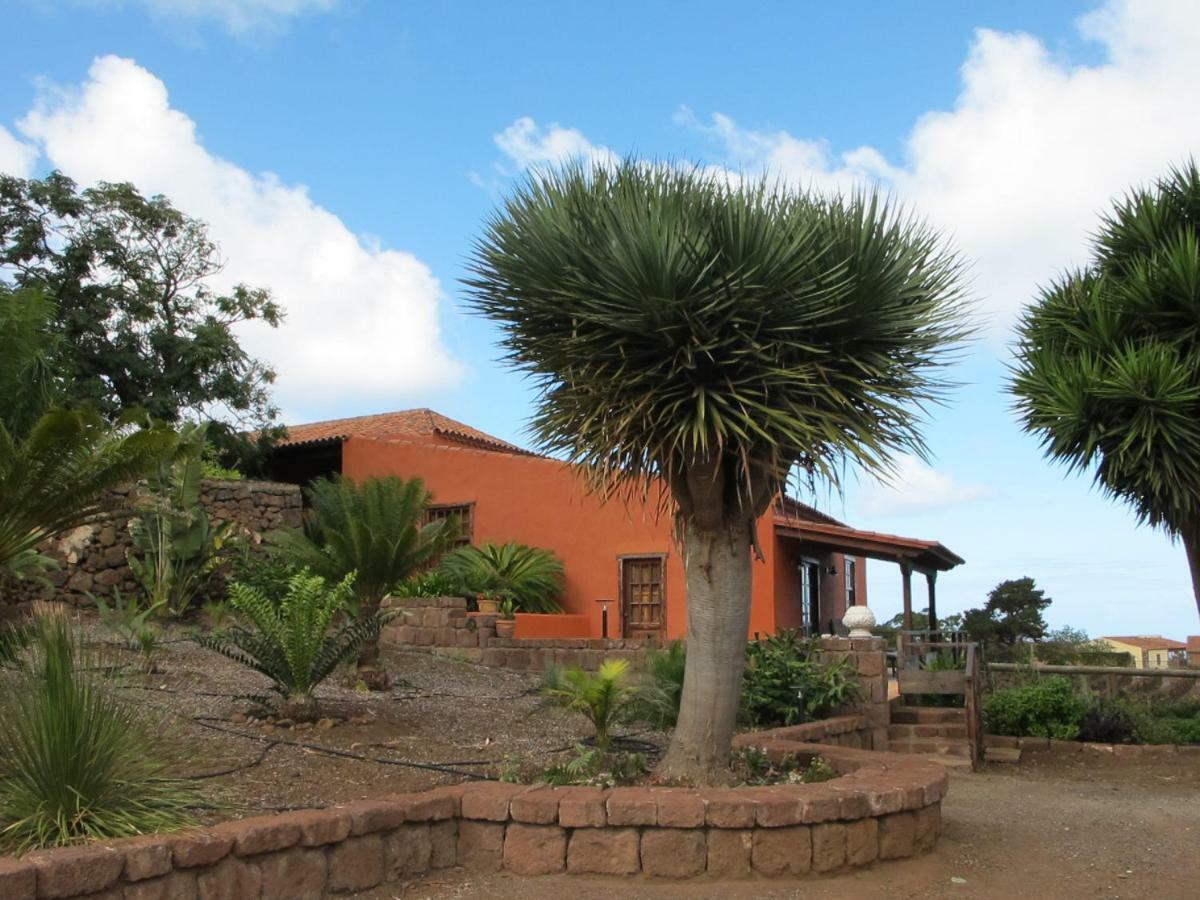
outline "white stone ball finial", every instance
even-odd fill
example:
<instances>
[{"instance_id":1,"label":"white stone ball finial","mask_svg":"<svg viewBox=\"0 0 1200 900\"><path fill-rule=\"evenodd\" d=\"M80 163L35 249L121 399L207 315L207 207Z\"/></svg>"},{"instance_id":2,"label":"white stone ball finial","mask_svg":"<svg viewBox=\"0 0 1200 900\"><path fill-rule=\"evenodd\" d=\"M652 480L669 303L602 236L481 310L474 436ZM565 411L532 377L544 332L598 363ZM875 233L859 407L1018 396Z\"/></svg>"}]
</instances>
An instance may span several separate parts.
<instances>
[{"instance_id":1,"label":"white stone ball finial","mask_svg":"<svg viewBox=\"0 0 1200 900\"><path fill-rule=\"evenodd\" d=\"M872 638L871 628L876 625L876 618L872 611L865 605L856 605L848 608L842 620L844 626L848 629L850 638Z\"/></svg>"}]
</instances>

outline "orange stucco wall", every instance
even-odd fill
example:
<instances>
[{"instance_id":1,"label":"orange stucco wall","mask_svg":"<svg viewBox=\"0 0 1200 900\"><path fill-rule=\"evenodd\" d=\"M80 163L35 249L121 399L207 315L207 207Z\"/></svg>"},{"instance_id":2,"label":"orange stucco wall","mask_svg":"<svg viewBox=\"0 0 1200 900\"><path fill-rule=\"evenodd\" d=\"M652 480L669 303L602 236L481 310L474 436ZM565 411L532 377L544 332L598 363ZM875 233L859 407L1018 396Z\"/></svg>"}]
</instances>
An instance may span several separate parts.
<instances>
[{"instance_id":1,"label":"orange stucco wall","mask_svg":"<svg viewBox=\"0 0 1200 900\"><path fill-rule=\"evenodd\" d=\"M686 631L686 593L680 548L673 541L670 515L655 516L652 507L615 500L606 503L588 492L575 468L554 460L467 448L440 441L349 439L343 445L342 472L353 479L387 475L421 478L438 504L473 503L473 542L512 540L554 550L563 561L565 572L564 612L586 617L592 637L601 635L601 609L607 600L610 637L621 637L620 557L664 554L667 638L682 638ZM776 627L794 627L799 624L799 593L790 540L776 538L769 516L758 524L759 541L765 560L753 563L750 634L775 632ZM822 586L822 628L827 627L829 617L840 619L844 604L840 573ZM865 599L865 565L859 561L860 593Z\"/></svg>"}]
</instances>

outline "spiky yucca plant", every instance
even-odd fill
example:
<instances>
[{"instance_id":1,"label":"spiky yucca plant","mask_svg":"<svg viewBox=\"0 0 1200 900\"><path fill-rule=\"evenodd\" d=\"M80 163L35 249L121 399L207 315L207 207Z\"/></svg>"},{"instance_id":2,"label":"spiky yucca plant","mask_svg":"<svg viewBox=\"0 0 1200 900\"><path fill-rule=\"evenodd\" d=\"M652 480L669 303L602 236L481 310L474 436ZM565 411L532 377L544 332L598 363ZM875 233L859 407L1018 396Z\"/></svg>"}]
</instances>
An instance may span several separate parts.
<instances>
[{"instance_id":1,"label":"spiky yucca plant","mask_svg":"<svg viewBox=\"0 0 1200 900\"><path fill-rule=\"evenodd\" d=\"M597 672L591 673L579 668L562 669L554 667L546 670L543 682L543 694L555 703L586 716L595 730L595 746L600 750L606 750L611 742L611 729L631 699L632 693L627 680L629 665L624 659L610 659L603 662Z\"/></svg>"},{"instance_id":2,"label":"spiky yucca plant","mask_svg":"<svg viewBox=\"0 0 1200 900\"><path fill-rule=\"evenodd\" d=\"M287 592L279 598L269 598L258 589L236 582L229 586L229 603L246 621L200 639L200 644L267 676L282 699L280 714L302 722L315 718L318 710L313 691L336 667L354 656L365 641L377 638L387 618L377 611L333 625L338 612L344 612L352 595L353 572L331 587L319 576L304 570L290 578Z\"/></svg>"},{"instance_id":3,"label":"spiky yucca plant","mask_svg":"<svg viewBox=\"0 0 1200 900\"><path fill-rule=\"evenodd\" d=\"M419 478L406 481L397 477L368 478L360 482L339 476L315 481L309 490L310 512L303 530L287 529L270 536L276 551L297 568L305 568L333 583L353 572L353 613L369 619L376 614L384 597L392 588L441 554L458 532L460 523L450 518L426 524L424 516L430 497ZM370 687L386 687L387 675L380 669L377 636L368 636L362 643L358 660L359 672Z\"/></svg>"},{"instance_id":4,"label":"spiky yucca plant","mask_svg":"<svg viewBox=\"0 0 1200 900\"><path fill-rule=\"evenodd\" d=\"M160 724L149 721L134 703L113 693L96 672L98 661L82 652L79 638L63 616L48 616L33 625L28 656L4 676L4 689L0 694L0 847L16 852L92 839L123 837L180 827L188 822L187 808L198 799L188 784L169 776L175 753Z\"/></svg>"},{"instance_id":5,"label":"spiky yucca plant","mask_svg":"<svg viewBox=\"0 0 1200 900\"><path fill-rule=\"evenodd\" d=\"M1090 471L1102 491L1127 503L1140 520L1182 539L1190 567L1196 604L1200 611L1200 169L1193 159L1147 189L1132 190L1103 219L1093 242L1091 264L1048 285L1021 320L1011 388L1025 430L1039 436L1047 456L1075 470Z\"/></svg>"},{"instance_id":6,"label":"spiky yucca plant","mask_svg":"<svg viewBox=\"0 0 1200 900\"><path fill-rule=\"evenodd\" d=\"M473 591L511 599L517 611L533 613L556 613L562 611L557 601L562 594L564 569L561 560L551 551L510 541L503 544L487 542L478 547L462 547L446 555L440 566L441 570Z\"/></svg>"}]
</instances>

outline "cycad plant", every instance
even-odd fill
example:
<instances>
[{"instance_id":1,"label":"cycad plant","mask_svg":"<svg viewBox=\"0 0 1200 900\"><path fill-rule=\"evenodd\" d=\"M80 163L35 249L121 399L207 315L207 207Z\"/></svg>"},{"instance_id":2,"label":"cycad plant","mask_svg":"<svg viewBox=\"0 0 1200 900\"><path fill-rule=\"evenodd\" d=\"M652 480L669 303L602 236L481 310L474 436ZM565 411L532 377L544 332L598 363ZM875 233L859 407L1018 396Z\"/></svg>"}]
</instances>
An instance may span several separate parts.
<instances>
[{"instance_id":1,"label":"cycad plant","mask_svg":"<svg viewBox=\"0 0 1200 900\"><path fill-rule=\"evenodd\" d=\"M1094 238L1090 264L1047 285L1021 320L1011 387L1025 430L1038 436L1047 456L1072 470L1091 471L1099 488L1129 505L1140 520L1181 539L1188 559L1197 608L1200 612L1200 170L1193 159L1147 189L1132 190L1104 217Z\"/></svg>"},{"instance_id":2,"label":"cycad plant","mask_svg":"<svg viewBox=\"0 0 1200 900\"><path fill-rule=\"evenodd\" d=\"M543 682L543 694L553 702L587 717L594 729L594 742L597 749L605 752L611 742L611 728L618 722L633 694L628 682L628 661L621 659L610 659L604 661L594 674L579 668L562 669L555 667L546 670Z\"/></svg>"},{"instance_id":3,"label":"cycad plant","mask_svg":"<svg viewBox=\"0 0 1200 900\"><path fill-rule=\"evenodd\" d=\"M341 664L354 657L366 640L377 639L387 617L377 611L335 623L339 613L344 613L352 594L353 572L331 587L320 576L304 571L291 577L286 593L279 597L268 597L254 587L235 582L228 587L230 604L245 620L220 632L199 638L202 645L267 676L282 700L280 714L300 722L315 719L318 709L313 690Z\"/></svg>"},{"instance_id":4,"label":"cycad plant","mask_svg":"<svg viewBox=\"0 0 1200 900\"><path fill-rule=\"evenodd\" d=\"M647 649L644 675L636 690L630 709L630 718L661 729L672 728L677 723L686 667L686 645L680 641L674 641L665 649Z\"/></svg>"},{"instance_id":5,"label":"cycad plant","mask_svg":"<svg viewBox=\"0 0 1200 900\"><path fill-rule=\"evenodd\" d=\"M310 510L303 530L289 529L270 536L275 550L297 568L304 568L334 584L353 572L353 613L370 623L391 589L443 552L458 532L459 522L450 518L426 524L424 516L430 497L419 478L406 481L396 477L370 478L359 482L339 476L315 481L309 490ZM377 633L363 639L358 659L359 675L370 687L386 687L387 677L379 665Z\"/></svg>"},{"instance_id":6,"label":"cycad plant","mask_svg":"<svg viewBox=\"0 0 1200 900\"><path fill-rule=\"evenodd\" d=\"M169 453L159 458L147 481L148 498L140 514L129 526L134 549L127 561L150 606L174 617L182 616L189 610L222 560L222 552L235 533L234 523L212 524L200 500L206 430L204 426L185 424L180 427L176 444Z\"/></svg>"},{"instance_id":7,"label":"cycad plant","mask_svg":"<svg viewBox=\"0 0 1200 900\"><path fill-rule=\"evenodd\" d=\"M468 285L475 310L497 323L507 361L530 375L540 391L531 428L542 450L583 466L603 495L637 493L676 512L687 582L688 660L678 725L659 771L666 778L710 783L732 779L727 764L737 712L749 624L751 561L757 523L792 475L838 483L849 462L870 474L888 470L895 452L923 453L921 409L944 395L942 369L965 333L961 265L935 233L874 193L826 197L695 168L631 160L611 165L576 164L532 173L491 219L476 247Z\"/></svg>"},{"instance_id":8,"label":"cycad plant","mask_svg":"<svg viewBox=\"0 0 1200 900\"><path fill-rule=\"evenodd\" d=\"M562 594L564 569L560 559L551 551L510 541L503 544L487 542L481 545L458 548L444 557L439 568L453 579L466 585L470 591L496 597L511 599L517 611L532 613L556 613L562 611L557 601Z\"/></svg>"},{"instance_id":9,"label":"cycad plant","mask_svg":"<svg viewBox=\"0 0 1200 900\"><path fill-rule=\"evenodd\" d=\"M122 837L176 828L188 822L187 808L198 800L188 784L170 776L175 753L160 723L151 722L131 700L118 696L97 672L97 660L84 653L79 640L64 616L52 616L41 619L33 628L29 654L3 676L4 689L0 694L0 848L17 852L93 839Z\"/></svg>"}]
</instances>

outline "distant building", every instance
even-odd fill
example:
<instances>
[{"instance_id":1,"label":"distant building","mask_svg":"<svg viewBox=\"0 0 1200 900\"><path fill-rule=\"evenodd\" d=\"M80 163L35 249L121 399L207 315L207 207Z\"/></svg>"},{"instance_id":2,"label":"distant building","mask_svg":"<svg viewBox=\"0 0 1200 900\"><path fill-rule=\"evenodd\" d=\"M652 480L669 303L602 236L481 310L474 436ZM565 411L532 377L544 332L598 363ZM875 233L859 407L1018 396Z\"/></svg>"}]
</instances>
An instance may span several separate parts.
<instances>
[{"instance_id":1,"label":"distant building","mask_svg":"<svg viewBox=\"0 0 1200 900\"><path fill-rule=\"evenodd\" d=\"M1196 668L1200 668L1200 635L1187 636L1187 662L1189 667Z\"/></svg>"},{"instance_id":2,"label":"distant building","mask_svg":"<svg viewBox=\"0 0 1200 900\"><path fill-rule=\"evenodd\" d=\"M1130 653L1135 668L1155 669L1183 665L1189 648L1188 644L1159 636L1128 636L1124 637L1102 637L1098 640L1108 645L1113 651Z\"/></svg>"}]
</instances>

